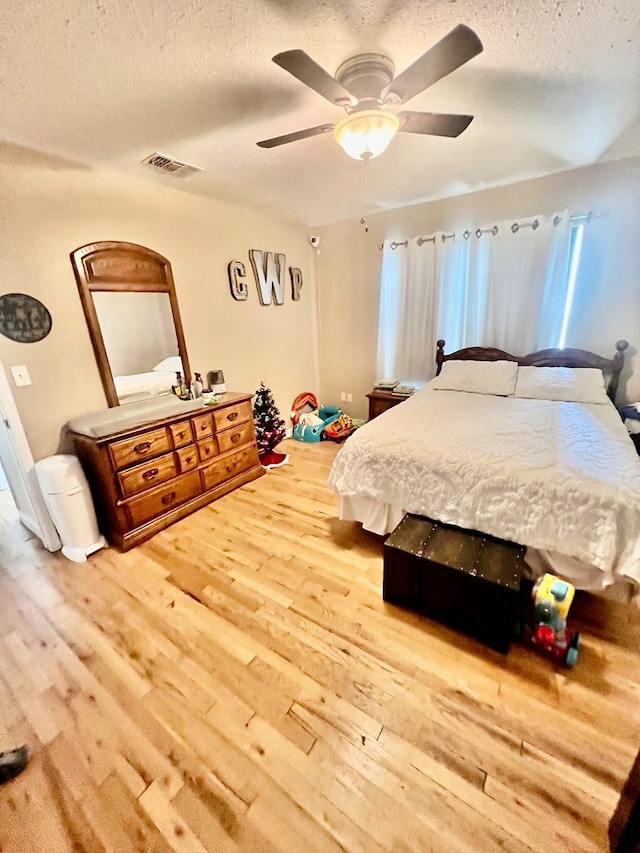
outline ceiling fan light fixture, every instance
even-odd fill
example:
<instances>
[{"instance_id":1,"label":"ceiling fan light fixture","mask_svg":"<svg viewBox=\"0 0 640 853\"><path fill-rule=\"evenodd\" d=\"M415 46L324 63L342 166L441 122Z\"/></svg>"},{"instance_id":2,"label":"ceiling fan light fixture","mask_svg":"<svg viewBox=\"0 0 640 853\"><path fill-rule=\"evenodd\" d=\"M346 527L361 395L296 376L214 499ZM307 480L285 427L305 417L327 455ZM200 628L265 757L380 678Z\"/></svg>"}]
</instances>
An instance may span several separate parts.
<instances>
[{"instance_id":1,"label":"ceiling fan light fixture","mask_svg":"<svg viewBox=\"0 0 640 853\"><path fill-rule=\"evenodd\" d=\"M354 159L367 160L378 156L384 152L399 129L401 120L392 112L382 109L356 111L347 116L334 128L334 136L336 140L346 153Z\"/></svg>"}]
</instances>

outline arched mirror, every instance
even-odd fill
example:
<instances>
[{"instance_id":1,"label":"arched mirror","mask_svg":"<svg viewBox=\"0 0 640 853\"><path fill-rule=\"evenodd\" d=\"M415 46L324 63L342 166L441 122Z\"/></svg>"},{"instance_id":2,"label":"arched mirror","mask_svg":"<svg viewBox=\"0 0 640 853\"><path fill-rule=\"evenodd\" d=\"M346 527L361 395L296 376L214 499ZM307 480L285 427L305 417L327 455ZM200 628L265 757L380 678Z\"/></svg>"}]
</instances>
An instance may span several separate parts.
<instances>
[{"instance_id":1,"label":"arched mirror","mask_svg":"<svg viewBox=\"0 0 640 853\"><path fill-rule=\"evenodd\" d=\"M180 372L188 388L191 376L170 263L167 259L150 249L127 242L104 241L83 246L71 253L71 260L91 338L93 347L109 406L115 406L169 394L176 383L176 373Z\"/></svg>"}]
</instances>

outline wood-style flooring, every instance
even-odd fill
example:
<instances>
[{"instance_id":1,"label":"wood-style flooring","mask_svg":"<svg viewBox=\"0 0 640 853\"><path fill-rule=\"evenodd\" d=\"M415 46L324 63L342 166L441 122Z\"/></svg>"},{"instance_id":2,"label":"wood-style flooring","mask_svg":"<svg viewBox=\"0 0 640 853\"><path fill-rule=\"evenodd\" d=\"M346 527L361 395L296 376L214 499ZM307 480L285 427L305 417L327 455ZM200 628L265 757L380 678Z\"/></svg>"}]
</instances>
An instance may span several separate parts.
<instances>
[{"instance_id":1,"label":"wood-style flooring","mask_svg":"<svg viewBox=\"0 0 640 853\"><path fill-rule=\"evenodd\" d=\"M607 851L607 825L640 744L640 621L638 611L581 594L569 615L585 635L576 670L565 670L517 643L505 657L467 637L381 601L383 540L337 518L337 500L325 484L338 445L286 442L289 463L199 511L125 555L106 548L81 565L45 551L13 520L0 523L0 750L28 742L34 756L25 773L0 788L0 849L5 853L76 851L287 851L293 853L444 851L594 851Z\"/></svg>"}]
</instances>

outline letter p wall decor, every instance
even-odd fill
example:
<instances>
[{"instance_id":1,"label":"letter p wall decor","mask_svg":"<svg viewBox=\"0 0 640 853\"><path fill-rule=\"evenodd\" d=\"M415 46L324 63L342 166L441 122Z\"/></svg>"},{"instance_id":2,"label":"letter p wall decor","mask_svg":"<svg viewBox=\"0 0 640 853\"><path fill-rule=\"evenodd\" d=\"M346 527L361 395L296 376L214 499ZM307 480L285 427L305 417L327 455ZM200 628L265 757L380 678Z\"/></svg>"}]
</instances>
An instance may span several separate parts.
<instances>
[{"instance_id":1,"label":"letter p wall decor","mask_svg":"<svg viewBox=\"0 0 640 853\"><path fill-rule=\"evenodd\" d=\"M283 305L285 297L286 265L286 256L280 253L266 252L259 250L250 250L249 255L254 274L259 298L261 305ZM245 278L245 266L242 262L235 260L229 263L228 272L231 295L238 301L245 301L248 296L248 287ZM301 288L303 284L302 273L299 268L289 267L292 301L299 301Z\"/></svg>"}]
</instances>

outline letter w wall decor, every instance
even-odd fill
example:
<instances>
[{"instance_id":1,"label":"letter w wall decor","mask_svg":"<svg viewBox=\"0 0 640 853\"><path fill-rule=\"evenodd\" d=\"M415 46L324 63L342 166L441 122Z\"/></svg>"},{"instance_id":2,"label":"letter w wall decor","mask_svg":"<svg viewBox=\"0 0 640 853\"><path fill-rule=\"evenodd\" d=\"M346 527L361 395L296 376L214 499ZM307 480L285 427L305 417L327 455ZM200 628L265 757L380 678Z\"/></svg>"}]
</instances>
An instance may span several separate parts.
<instances>
[{"instance_id":1,"label":"letter w wall decor","mask_svg":"<svg viewBox=\"0 0 640 853\"><path fill-rule=\"evenodd\" d=\"M276 254L272 252L264 252L260 250L250 250L249 254L258 288L259 299L262 305L269 305L272 301L272 293L274 303L280 305L284 303L284 297L286 270L286 258L284 254Z\"/></svg>"}]
</instances>

